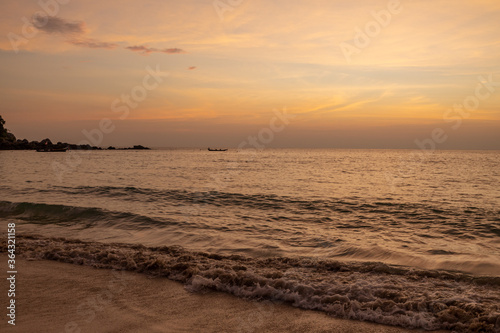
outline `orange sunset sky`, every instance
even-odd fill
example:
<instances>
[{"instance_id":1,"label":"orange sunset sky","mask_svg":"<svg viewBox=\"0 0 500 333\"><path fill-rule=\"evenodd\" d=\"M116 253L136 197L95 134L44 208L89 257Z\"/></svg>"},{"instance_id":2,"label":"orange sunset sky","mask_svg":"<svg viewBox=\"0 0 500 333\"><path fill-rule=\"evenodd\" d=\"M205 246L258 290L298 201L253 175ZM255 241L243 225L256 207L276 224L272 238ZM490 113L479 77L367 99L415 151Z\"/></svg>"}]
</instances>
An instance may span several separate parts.
<instances>
[{"instance_id":1,"label":"orange sunset sky","mask_svg":"<svg viewBox=\"0 0 500 333\"><path fill-rule=\"evenodd\" d=\"M236 147L249 136L257 136L275 115L275 110L284 110L294 116L284 130L277 133L267 147L398 148L418 148L416 141L430 139L434 130L439 127L445 137L435 144L440 149L500 149L500 1L425 0L421 1L249 0L116 1L74 0L21 0L0 2L0 113L7 122L6 126L19 138L38 140L48 137L55 141L78 142L86 138L83 132L98 129L101 118L112 120L113 130L104 134L100 146L141 144L156 147L200 147L213 146ZM156 78L150 77L147 68L161 71ZM122 96L133 94L137 97L126 103Z\"/></svg>"}]
</instances>

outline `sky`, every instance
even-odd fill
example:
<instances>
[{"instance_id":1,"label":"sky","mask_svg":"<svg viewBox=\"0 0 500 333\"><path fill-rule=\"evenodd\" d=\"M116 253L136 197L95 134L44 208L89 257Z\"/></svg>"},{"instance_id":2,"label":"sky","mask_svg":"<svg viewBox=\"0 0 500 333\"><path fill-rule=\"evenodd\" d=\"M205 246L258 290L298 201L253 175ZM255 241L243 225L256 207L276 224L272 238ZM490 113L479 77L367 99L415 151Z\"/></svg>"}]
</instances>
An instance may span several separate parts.
<instances>
[{"instance_id":1,"label":"sky","mask_svg":"<svg viewBox=\"0 0 500 333\"><path fill-rule=\"evenodd\" d=\"M153 147L236 147L245 145L263 148L287 147L314 148L500 149L500 1L426 0L371 0L349 1L327 0L193 0L173 1L19 0L0 2L0 112L10 130L19 138L79 143L85 140L103 147L141 144Z\"/></svg>"}]
</instances>

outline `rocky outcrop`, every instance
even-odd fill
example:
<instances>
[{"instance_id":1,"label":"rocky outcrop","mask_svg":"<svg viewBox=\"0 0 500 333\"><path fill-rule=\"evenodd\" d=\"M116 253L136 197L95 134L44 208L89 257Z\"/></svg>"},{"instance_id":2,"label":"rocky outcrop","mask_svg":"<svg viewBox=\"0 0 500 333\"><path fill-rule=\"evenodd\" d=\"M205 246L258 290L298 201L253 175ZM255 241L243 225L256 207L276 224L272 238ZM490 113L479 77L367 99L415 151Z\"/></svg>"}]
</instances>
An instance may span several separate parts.
<instances>
[{"instance_id":1,"label":"rocky outcrop","mask_svg":"<svg viewBox=\"0 0 500 333\"><path fill-rule=\"evenodd\" d=\"M145 147L141 145L134 145L133 147L125 148L120 149L122 150L149 150L152 148Z\"/></svg>"},{"instance_id":2,"label":"rocky outcrop","mask_svg":"<svg viewBox=\"0 0 500 333\"><path fill-rule=\"evenodd\" d=\"M5 122L0 115L0 150L41 150L60 149L67 148L71 149L92 150L99 150L102 148L88 145L79 145L60 142L53 144L51 140L47 138L39 142L37 141L29 141L25 139L21 140L16 138L14 134L10 133L4 126Z\"/></svg>"},{"instance_id":3,"label":"rocky outcrop","mask_svg":"<svg viewBox=\"0 0 500 333\"><path fill-rule=\"evenodd\" d=\"M47 138L39 142L37 141L29 141L25 139L22 140L18 139L4 127L5 122L0 115L0 150L42 150L47 151L67 148L73 150L101 150L102 148L96 146L71 144L63 142L57 142L55 145L51 140ZM119 150L149 150L150 148L139 145L135 145L130 148L122 148ZM111 146L107 150L117 150L115 147Z\"/></svg>"}]
</instances>

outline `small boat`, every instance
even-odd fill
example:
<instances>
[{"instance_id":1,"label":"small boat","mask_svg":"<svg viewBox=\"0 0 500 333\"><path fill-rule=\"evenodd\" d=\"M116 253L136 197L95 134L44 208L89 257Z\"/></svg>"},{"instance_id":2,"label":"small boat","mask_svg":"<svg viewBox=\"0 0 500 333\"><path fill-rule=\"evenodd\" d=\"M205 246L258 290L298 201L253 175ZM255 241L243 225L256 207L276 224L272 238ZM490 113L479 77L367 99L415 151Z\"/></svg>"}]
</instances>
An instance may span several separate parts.
<instances>
[{"instance_id":1,"label":"small boat","mask_svg":"<svg viewBox=\"0 0 500 333\"><path fill-rule=\"evenodd\" d=\"M229 149L214 149L208 148L208 151L226 151Z\"/></svg>"},{"instance_id":2,"label":"small boat","mask_svg":"<svg viewBox=\"0 0 500 333\"><path fill-rule=\"evenodd\" d=\"M67 148L41 148L36 150L38 151L36 152L65 152L69 149Z\"/></svg>"}]
</instances>

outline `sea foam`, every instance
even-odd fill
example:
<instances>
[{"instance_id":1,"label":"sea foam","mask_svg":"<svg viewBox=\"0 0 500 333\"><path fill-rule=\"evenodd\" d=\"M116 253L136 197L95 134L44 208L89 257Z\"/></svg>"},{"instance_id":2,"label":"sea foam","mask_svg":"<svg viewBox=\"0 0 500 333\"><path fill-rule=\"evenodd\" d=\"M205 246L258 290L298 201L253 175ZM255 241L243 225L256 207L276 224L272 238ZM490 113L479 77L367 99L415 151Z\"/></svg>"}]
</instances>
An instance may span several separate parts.
<instances>
[{"instance_id":1,"label":"sea foam","mask_svg":"<svg viewBox=\"0 0 500 333\"><path fill-rule=\"evenodd\" d=\"M234 255L226 256L210 253L188 251L178 246L149 247L117 243L109 244L59 238L47 238L39 236L18 235L19 254L30 259L47 259L102 268L126 270L161 276L184 283L189 291L213 290L222 291L241 297L285 302L300 308L323 311L335 317L369 321L377 323L430 330L439 329L450 329L459 332L500 332L500 277L477 276L456 272L417 269L374 262L344 262L305 258L280 257L260 259ZM6 243L1 243L1 251L6 252Z\"/></svg>"}]
</instances>

